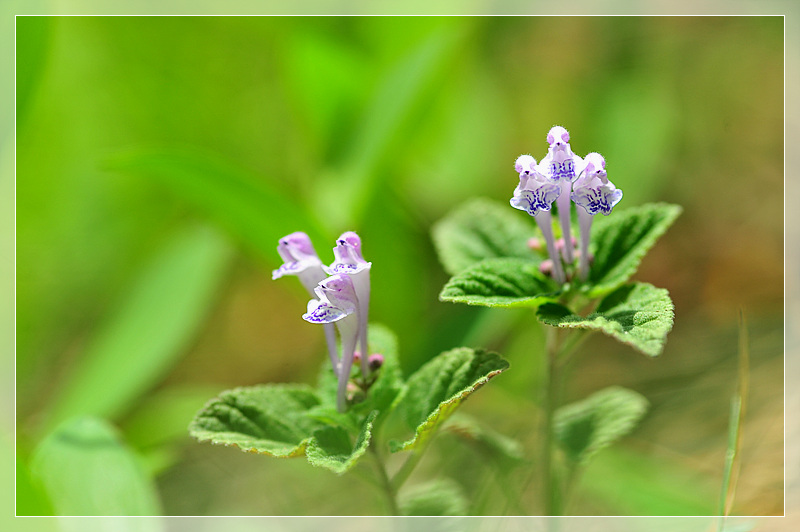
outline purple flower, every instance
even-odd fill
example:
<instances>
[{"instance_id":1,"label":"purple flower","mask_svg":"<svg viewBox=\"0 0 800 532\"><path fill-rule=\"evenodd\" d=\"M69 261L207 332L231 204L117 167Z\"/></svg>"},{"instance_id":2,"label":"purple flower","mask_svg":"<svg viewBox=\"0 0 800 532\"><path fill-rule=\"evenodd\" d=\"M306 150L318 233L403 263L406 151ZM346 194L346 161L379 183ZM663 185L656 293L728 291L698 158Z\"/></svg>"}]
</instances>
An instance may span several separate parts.
<instances>
[{"instance_id":1,"label":"purple flower","mask_svg":"<svg viewBox=\"0 0 800 532\"><path fill-rule=\"evenodd\" d=\"M349 381L359 330L359 302L352 279L346 274L336 274L321 281L314 291L318 298L309 301L307 311L302 317L310 323L325 324L335 323L340 333L342 348L342 354L337 367L333 367L338 378L337 399L337 409L341 412L345 412L347 405L347 385Z\"/></svg>"},{"instance_id":2,"label":"purple flower","mask_svg":"<svg viewBox=\"0 0 800 532\"><path fill-rule=\"evenodd\" d=\"M583 173L574 184L571 198L576 204L584 209L588 214L593 215L601 213L607 216L622 197L622 191L616 188L612 182L608 180L606 171L604 158L598 153L589 153L586 158L586 167Z\"/></svg>"},{"instance_id":3,"label":"purple flower","mask_svg":"<svg viewBox=\"0 0 800 532\"><path fill-rule=\"evenodd\" d=\"M606 165L604 158L598 153L589 153L585 159L585 169L574 184L571 198L579 208L577 210L581 236L581 252L579 262L579 275L582 280L587 280L589 268L589 238L592 221L594 216L599 213L608 215L616 204L621 200L623 193L607 178Z\"/></svg>"},{"instance_id":4,"label":"purple flower","mask_svg":"<svg viewBox=\"0 0 800 532\"><path fill-rule=\"evenodd\" d=\"M622 197L622 191L618 189L607 179L604 157L597 153L589 153L584 160L573 152L570 145L570 136L567 130L560 126L553 126L547 136L548 152L538 165L531 155L521 155L515 162L515 169L518 173L520 181L510 202L513 207L527 212L534 217L544 237L549 257L545 270L560 284L567 280L561 258L568 266L573 264L575 255L575 239L571 237L570 216L572 201L576 204L581 235L579 259L579 274L584 281L588 277L589 257L588 247L592 217L598 213L609 214ZM554 239L550 212L553 201L557 203L562 237L556 243Z\"/></svg>"},{"instance_id":5,"label":"purple flower","mask_svg":"<svg viewBox=\"0 0 800 532\"><path fill-rule=\"evenodd\" d=\"M297 276L310 295L314 297L317 284L327 277L322 265L307 234L303 232L294 232L280 239L277 250L284 262L279 268L273 271L272 276L273 280L289 275ZM335 371L337 370L338 360L334 325L326 323L324 330L329 356Z\"/></svg>"},{"instance_id":6,"label":"purple flower","mask_svg":"<svg viewBox=\"0 0 800 532\"><path fill-rule=\"evenodd\" d=\"M572 187L572 183L583 168L583 160L573 152L569 143L570 136L567 130L560 126L553 126L547 134L547 141L549 145L548 153L540 163L539 170L545 177L559 184L562 189L558 199L559 218L563 237L567 243L571 242L570 215L571 206L570 201L570 194ZM570 244L563 248L564 260L570 265L573 261L573 248Z\"/></svg>"},{"instance_id":7,"label":"purple flower","mask_svg":"<svg viewBox=\"0 0 800 532\"><path fill-rule=\"evenodd\" d=\"M526 212L534 218L543 234L548 252L554 263L553 275L557 282L561 283L565 281L564 273L555 247L550 210L553 202L557 200L562 192L562 186L543 176L539 170L533 157L529 155L521 155L515 162L515 168L519 173L519 182L510 201L512 207Z\"/></svg>"},{"instance_id":8,"label":"purple flower","mask_svg":"<svg viewBox=\"0 0 800 532\"><path fill-rule=\"evenodd\" d=\"M301 282L308 292L313 295L313 291L319 281L327 276L307 234L303 232L294 232L280 239L277 250L284 262L279 268L273 271L272 276L273 280L289 275L299 276Z\"/></svg>"},{"instance_id":9,"label":"purple flower","mask_svg":"<svg viewBox=\"0 0 800 532\"><path fill-rule=\"evenodd\" d=\"M323 266L324 270L331 275L344 274L350 276L359 302L359 341L362 354L368 353L367 329L370 297L370 276L371 262L367 262L363 257L361 249L361 239L355 232L349 231L342 234L337 240L337 244L334 250L335 261L328 267ZM365 355L361 360L361 367L362 375L366 378L371 371Z\"/></svg>"}]
</instances>

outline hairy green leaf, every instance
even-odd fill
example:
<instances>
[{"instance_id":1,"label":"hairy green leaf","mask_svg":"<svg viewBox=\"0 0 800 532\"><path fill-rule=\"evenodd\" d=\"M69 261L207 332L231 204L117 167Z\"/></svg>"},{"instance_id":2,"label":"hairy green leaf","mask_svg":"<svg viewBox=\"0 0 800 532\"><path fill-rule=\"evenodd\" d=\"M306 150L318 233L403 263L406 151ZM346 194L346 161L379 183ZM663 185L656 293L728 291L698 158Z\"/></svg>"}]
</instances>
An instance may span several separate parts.
<instances>
[{"instance_id":1,"label":"hairy green leaf","mask_svg":"<svg viewBox=\"0 0 800 532\"><path fill-rule=\"evenodd\" d=\"M659 203L654 203L615 212L610 216L596 216L591 238L594 257L589 276L588 291L590 297L602 296L623 284L635 273L642 259L647 252L672 224L682 211L681 206Z\"/></svg>"},{"instance_id":2,"label":"hairy green leaf","mask_svg":"<svg viewBox=\"0 0 800 532\"><path fill-rule=\"evenodd\" d=\"M51 427L68 418L78 415L92 415L104 417L116 417L127 411L135 399L159 381L183 353L209 309L231 257L231 248L220 234L205 227L191 227L177 233L143 270L133 284L127 297L107 322L101 326L82 357L75 364L64 387L59 391L45 425Z\"/></svg>"},{"instance_id":3,"label":"hairy green leaf","mask_svg":"<svg viewBox=\"0 0 800 532\"><path fill-rule=\"evenodd\" d=\"M401 493L399 499L399 504L402 515L409 516L457 516L466 515L468 503L461 486L451 479L439 479L419 485L413 486Z\"/></svg>"},{"instance_id":4,"label":"hairy green leaf","mask_svg":"<svg viewBox=\"0 0 800 532\"><path fill-rule=\"evenodd\" d=\"M458 273L447 282L439 296L442 301L492 307L536 307L545 302L554 300L559 293L557 286L552 281L541 274L536 263L525 259L517 258L496 258L485 260Z\"/></svg>"},{"instance_id":5,"label":"hairy green leaf","mask_svg":"<svg viewBox=\"0 0 800 532\"><path fill-rule=\"evenodd\" d=\"M313 438L306 451L308 461L314 465L326 468L338 474L342 474L351 468L366 451L371 439L374 422L379 412L374 410L368 415L361 428L354 444L348 431L340 426L326 426L314 432Z\"/></svg>"},{"instance_id":6,"label":"hairy green leaf","mask_svg":"<svg viewBox=\"0 0 800 532\"><path fill-rule=\"evenodd\" d=\"M674 313L673 304L666 289L657 288L647 283L633 283L619 288L602 300L596 311L585 317L574 314L567 308L559 304L549 303L541 305L537 311L537 317L544 323L556 327L598 330L624 343L649 356L656 356L661 353L666 342L666 338L673 325Z\"/></svg>"},{"instance_id":7,"label":"hairy green leaf","mask_svg":"<svg viewBox=\"0 0 800 532\"><path fill-rule=\"evenodd\" d=\"M157 491L151 480L146 477L136 456L120 438L115 428L103 420L91 417L70 418L42 440L35 451L31 464L31 473L44 487L57 515L154 515L160 513Z\"/></svg>"},{"instance_id":8,"label":"hairy green leaf","mask_svg":"<svg viewBox=\"0 0 800 532\"><path fill-rule=\"evenodd\" d=\"M556 411L554 421L554 431L558 442L567 455L572 461L586 464L596 453L632 431L647 410L648 402L643 396L631 390L614 386L602 390L581 401L561 407Z\"/></svg>"},{"instance_id":9,"label":"hairy green leaf","mask_svg":"<svg viewBox=\"0 0 800 532\"><path fill-rule=\"evenodd\" d=\"M190 434L200 441L209 441L213 443L237 447L244 451L279 457L290 457L303 456L315 432L325 425L305 415L308 410L320 404L318 396L310 387L302 385L263 385L238 388L224 392L207 404L195 417L189 427Z\"/></svg>"},{"instance_id":10,"label":"hairy green leaf","mask_svg":"<svg viewBox=\"0 0 800 532\"><path fill-rule=\"evenodd\" d=\"M402 394L398 399L397 408L406 421L409 427L415 429L415 435L405 443L391 442L392 452L413 449L424 445L433 435L436 429L452 415L461 402L494 377L509 368L509 363L495 353L461 347L451 350L439 355L426 364L410 377Z\"/></svg>"},{"instance_id":11,"label":"hairy green leaf","mask_svg":"<svg viewBox=\"0 0 800 532\"><path fill-rule=\"evenodd\" d=\"M527 219L508 205L484 198L478 198L465 203L436 223L432 229L432 237L439 259L448 273L455 275L485 259L510 257L521 258L538 265L541 259L527 244L528 240L537 233L534 227Z\"/></svg>"}]
</instances>

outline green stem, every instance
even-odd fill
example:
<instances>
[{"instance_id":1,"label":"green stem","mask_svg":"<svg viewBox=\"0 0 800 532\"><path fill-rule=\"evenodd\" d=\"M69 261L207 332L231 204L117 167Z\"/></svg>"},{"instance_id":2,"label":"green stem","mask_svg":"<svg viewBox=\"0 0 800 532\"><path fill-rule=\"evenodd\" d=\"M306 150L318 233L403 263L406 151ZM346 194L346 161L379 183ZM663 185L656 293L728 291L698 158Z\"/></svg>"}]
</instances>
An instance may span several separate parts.
<instances>
[{"instance_id":1,"label":"green stem","mask_svg":"<svg viewBox=\"0 0 800 532\"><path fill-rule=\"evenodd\" d=\"M408 478L413 470L421 459L424 447L421 449L416 449L411 451L409 456L404 463L391 480L391 484L395 490L399 490Z\"/></svg>"},{"instance_id":2,"label":"green stem","mask_svg":"<svg viewBox=\"0 0 800 532\"><path fill-rule=\"evenodd\" d=\"M561 504L560 489L555 470L553 424L555 411L558 406L558 378L559 332L557 328L547 327L546 348L546 355L545 359L546 369L544 387L544 400L543 407L544 411L542 432L544 436L542 450L542 487L544 495L544 502L545 514L553 516L561 514Z\"/></svg>"},{"instance_id":3,"label":"green stem","mask_svg":"<svg viewBox=\"0 0 800 532\"><path fill-rule=\"evenodd\" d=\"M377 449L373 444L369 448L372 452L372 454L375 459L380 484L384 491L390 508L391 514L397 516L401 515L397 500L397 490L389 478L385 465Z\"/></svg>"}]
</instances>

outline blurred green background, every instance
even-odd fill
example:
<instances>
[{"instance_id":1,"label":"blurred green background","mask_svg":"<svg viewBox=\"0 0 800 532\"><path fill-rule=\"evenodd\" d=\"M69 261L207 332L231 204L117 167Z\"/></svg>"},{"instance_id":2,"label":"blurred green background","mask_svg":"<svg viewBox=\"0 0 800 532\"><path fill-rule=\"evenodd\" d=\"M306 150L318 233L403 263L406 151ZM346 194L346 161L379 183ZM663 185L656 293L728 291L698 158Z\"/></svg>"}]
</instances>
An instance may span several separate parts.
<instances>
[{"instance_id":1,"label":"blurred green background","mask_svg":"<svg viewBox=\"0 0 800 532\"><path fill-rule=\"evenodd\" d=\"M608 162L609 176L626 194L619 209L656 200L679 203L685 213L645 260L637 278L669 289L676 305L676 324L661 358L650 360L602 336L583 346L563 399L575 400L614 383L643 393L653 405L643 424L619 446L601 453L581 480L569 514L708 515L716 511L727 439L728 403L736 383L738 315L744 309L750 333L750 394L741 450L742 466L733 514L783 514L783 19L779 18L83 18L17 17L17 514L163 513L173 515L360 515L386 512L380 493L354 475L338 477L299 460L280 461L192 442L185 431L192 414L221 389L266 382L312 382L325 356L321 332L300 320L307 298L298 282L270 280L278 237L297 229L310 233L324 262L332 261L333 238L348 228L359 232L374 270L371 317L399 334L403 368L408 373L442 350L459 345L490 347L509 359L513 368L466 403L464 410L530 447L535 440L542 335L529 312L486 310L440 303L436 297L446 278L429 241L429 226L467 198L485 196L506 202L517 182L512 163L519 153L546 154L546 131L556 123L569 128L576 153L601 152ZM479 514L534 512L538 489L533 483L520 495L522 507L508 506L485 459L450 435L441 435L409 483L446 475L460 483ZM111 481L131 491L126 506L116 507L96 491Z\"/></svg>"}]
</instances>

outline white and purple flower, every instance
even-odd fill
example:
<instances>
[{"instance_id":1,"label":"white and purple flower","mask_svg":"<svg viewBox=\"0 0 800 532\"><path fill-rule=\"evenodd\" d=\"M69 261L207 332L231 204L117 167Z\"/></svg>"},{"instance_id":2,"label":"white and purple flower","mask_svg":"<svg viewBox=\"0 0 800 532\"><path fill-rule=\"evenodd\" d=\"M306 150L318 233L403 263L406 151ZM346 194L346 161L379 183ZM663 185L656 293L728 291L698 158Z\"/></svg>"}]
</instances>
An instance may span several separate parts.
<instances>
[{"instance_id":1,"label":"white and purple flower","mask_svg":"<svg viewBox=\"0 0 800 532\"><path fill-rule=\"evenodd\" d=\"M585 157L586 165L584 171L574 184L571 199L578 205L577 212L581 235L581 250L579 262L579 275L582 280L588 279L589 265L589 236L592 222L595 215L601 213L607 216L621 199L623 194L607 177L605 158L598 153L590 153Z\"/></svg>"},{"instance_id":2,"label":"white and purple flower","mask_svg":"<svg viewBox=\"0 0 800 532\"><path fill-rule=\"evenodd\" d=\"M587 279L589 263L589 234L592 218L598 213L609 214L622 197L622 191L618 189L608 180L603 157L597 153L589 153L584 160L571 150L569 133L562 126L554 126L548 133L547 140L549 147L547 154L538 165L531 155L522 155L515 162L515 170L519 173L520 181L510 202L513 207L527 212L534 217L545 239L549 260L546 269L560 285L566 281L562 260L568 265L573 264L575 253L575 241L572 237L570 227L571 201L579 207L577 211L581 235L579 259L579 275L582 280ZM550 212L553 202L557 203L562 236L558 243L554 241Z\"/></svg>"},{"instance_id":3,"label":"white and purple flower","mask_svg":"<svg viewBox=\"0 0 800 532\"><path fill-rule=\"evenodd\" d=\"M349 231L344 233L338 238L336 247L333 249L335 260L329 267L323 266L324 270L330 275L343 274L350 276L357 296L360 303L359 308L359 341L362 353L368 353L367 327L370 296L370 276L371 262L367 262L363 257L361 250L361 239L355 232ZM365 356L361 358L361 373L365 378L369 375L370 369Z\"/></svg>"},{"instance_id":4,"label":"white and purple flower","mask_svg":"<svg viewBox=\"0 0 800 532\"><path fill-rule=\"evenodd\" d=\"M303 319L311 323L322 324L335 324L339 331L342 347L342 355L339 360L338 368L334 368L338 379L337 398L337 409L341 412L345 412L347 405L347 389L360 327L359 301L351 278L346 274L336 274L321 281L315 289L318 299L313 299L308 303L307 312L303 315Z\"/></svg>"},{"instance_id":5,"label":"white and purple flower","mask_svg":"<svg viewBox=\"0 0 800 532\"><path fill-rule=\"evenodd\" d=\"M315 297L315 289L320 281L328 277L307 233L301 232L294 232L280 239L277 250L284 262L280 267L272 272L272 280L288 275L297 276L312 298ZM330 359L335 371L337 371L338 361L335 333L335 328L333 324L327 324L324 328L325 337Z\"/></svg>"}]
</instances>

